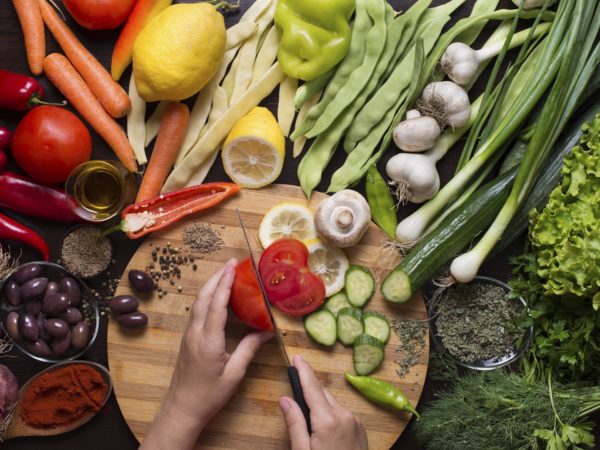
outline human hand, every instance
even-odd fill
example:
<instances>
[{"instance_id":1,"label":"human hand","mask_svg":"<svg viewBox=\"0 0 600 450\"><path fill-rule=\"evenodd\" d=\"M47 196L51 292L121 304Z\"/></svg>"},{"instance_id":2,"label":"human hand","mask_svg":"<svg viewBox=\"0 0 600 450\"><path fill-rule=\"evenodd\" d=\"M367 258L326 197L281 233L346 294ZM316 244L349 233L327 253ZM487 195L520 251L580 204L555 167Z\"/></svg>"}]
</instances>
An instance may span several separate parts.
<instances>
[{"instance_id":1,"label":"human hand","mask_svg":"<svg viewBox=\"0 0 600 450\"><path fill-rule=\"evenodd\" d=\"M311 367L300 356L295 356L292 363L298 370L305 398L310 411L312 434L308 434L306 422L300 408L296 402L288 397L282 397L279 401L279 405L283 413L290 437L292 450L331 450L335 449L354 450L368 450L367 434L364 428L357 418L348 410L339 404L335 398L327 391L321 387Z\"/></svg>"},{"instance_id":2,"label":"human hand","mask_svg":"<svg viewBox=\"0 0 600 450\"><path fill-rule=\"evenodd\" d=\"M244 337L232 354L228 354L225 347L225 334L224 330L227 318L227 307L235 274L236 259L232 259L208 280L199 293L191 308L191 315L183 335L178 359L168 393L142 448L173 448L181 449L193 447L201 430L214 415L219 412L232 396L245 375L248 366L261 345L273 336L273 332L253 332ZM165 437L157 438L161 431L167 431L169 442L166 447Z\"/></svg>"}]
</instances>

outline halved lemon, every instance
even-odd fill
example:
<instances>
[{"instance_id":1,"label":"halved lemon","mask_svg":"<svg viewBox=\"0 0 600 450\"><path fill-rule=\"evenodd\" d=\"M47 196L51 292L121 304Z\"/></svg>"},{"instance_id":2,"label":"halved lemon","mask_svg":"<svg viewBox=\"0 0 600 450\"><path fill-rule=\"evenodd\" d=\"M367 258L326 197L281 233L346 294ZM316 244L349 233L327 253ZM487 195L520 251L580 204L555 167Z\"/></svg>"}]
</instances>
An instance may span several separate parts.
<instances>
[{"instance_id":1,"label":"halved lemon","mask_svg":"<svg viewBox=\"0 0 600 450\"><path fill-rule=\"evenodd\" d=\"M305 242L309 250L309 255L308 264L310 271L318 275L324 282L326 289L326 296L328 297L342 290L345 284L345 274L349 266L349 262L345 254L342 249L325 244L318 239L315 239Z\"/></svg>"},{"instance_id":2,"label":"halved lemon","mask_svg":"<svg viewBox=\"0 0 600 450\"><path fill-rule=\"evenodd\" d=\"M223 144L222 159L225 171L234 182L245 188L258 189L275 181L281 172L285 157L285 139L282 131L274 116L268 109L261 107L256 107L236 123Z\"/></svg>"},{"instance_id":3,"label":"halved lemon","mask_svg":"<svg viewBox=\"0 0 600 450\"><path fill-rule=\"evenodd\" d=\"M306 207L302 205L293 203L281 203L270 209L263 218L259 227L259 238L264 248L266 248L273 242L282 238L293 238L303 241L315 239L317 235L314 224L314 220L313 213Z\"/></svg>"}]
</instances>

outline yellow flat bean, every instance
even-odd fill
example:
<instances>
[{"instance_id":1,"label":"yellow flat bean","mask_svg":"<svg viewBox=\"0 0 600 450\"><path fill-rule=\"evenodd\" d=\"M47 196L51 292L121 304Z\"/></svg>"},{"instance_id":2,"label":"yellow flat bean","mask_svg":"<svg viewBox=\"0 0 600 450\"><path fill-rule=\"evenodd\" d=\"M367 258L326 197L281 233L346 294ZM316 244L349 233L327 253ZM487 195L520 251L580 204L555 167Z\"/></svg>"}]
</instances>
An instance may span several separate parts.
<instances>
[{"instance_id":1,"label":"yellow flat bean","mask_svg":"<svg viewBox=\"0 0 600 450\"><path fill-rule=\"evenodd\" d=\"M252 22L239 22L239 23L227 29L226 38L227 36L226 45L226 51L239 46L243 42L252 36L256 33L258 27L256 23Z\"/></svg>"},{"instance_id":2,"label":"yellow flat bean","mask_svg":"<svg viewBox=\"0 0 600 450\"><path fill-rule=\"evenodd\" d=\"M279 88L279 94L277 116L279 125L281 128L285 137L288 137L291 129L295 114L294 101L293 101L298 84L298 80L290 77L285 77Z\"/></svg>"},{"instance_id":3,"label":"yellow flat bean","mask_svg":"<svg viewBox=\"0 0 600 450\"><path fill-rule=\"evenodd\" d=\"M230 106L226 113L215 124L209 128L195 144L183 161L172 171L163 188L162 193L170 192L193 184L196 172L226 137L235 124L273 91L277 85L283 81L284 75L278 63L275 63L265 75L248 89L234 105Z\"/></svg>"},{"instance_id":4,"label":"yellow flat bean","mask_svg":"<svg viewBox=\"0 0 600 450\"><path fill-rule=\"evenodd\" d=\"M171 102L167 101L161 101L157 106L146 123L146 132L145 147L147 148L150 144L156 137L158 133L160 126L161 121L167 106Z\"/></svg>"},{"instance_id":5,"label":"yellow flat bean","mask_svg":"<svg viewBox=\"0 0 600 450\"><path fill-rule=\"evenodd\" d=\"M129 96L131 100L131 109L127 115L127 135L136 157L138 164L142 165L147 163L147 159L145 151L146 132L145 119L146 103L139 95L136 86L133 74L132 74L130 79L129 92Z\"/></svg>"},{"instance_id":6,"label":"yellow flat bean","mask_svg":"<svg viewBox=\"0 0 600 450\"><path fill-rule=\"evenodd\" d=\"M311 107L315 105L320 99L322 95L323 90L318 91L318 92L303 103L298 113L296 118L295 127L297 127L301 124ZM293 142L293 157L296 158L301 155L307 141L307 137L301 136Z\"/></svg>"},{"instance_id":7,"label":"yellow flat bean","mask_svg":"<svg viewBox=\"0 0 600 450\"><path fill-rule=\"evenodd\" d=\"M215 91L212 102L212 106L208 120L207 126L210 127L227 112L228 108L228 102L227 95L225 91L222 87L218 86Z\"/></svg>"},{"instance_id":8,"label":"yellow flat bean","mask_svg":"<svg viewBox=\"0 0 600 450\"><path fill-rule=\"evenodd\" d=\"M252 79L252 83L259 79L274 63L277 57L277 53L280 41L280 37L276 27L272 26L267 32L265 39L256 57L254 64Z\"/></svg>"}]
</instances>

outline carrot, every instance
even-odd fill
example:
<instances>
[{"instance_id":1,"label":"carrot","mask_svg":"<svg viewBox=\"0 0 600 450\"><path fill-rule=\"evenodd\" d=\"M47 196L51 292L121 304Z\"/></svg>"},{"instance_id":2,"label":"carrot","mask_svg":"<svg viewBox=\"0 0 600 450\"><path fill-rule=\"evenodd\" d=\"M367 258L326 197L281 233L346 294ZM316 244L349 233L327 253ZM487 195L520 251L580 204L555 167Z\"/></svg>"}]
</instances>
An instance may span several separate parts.
<instances>
[{"instance_id":1,"label":"carrot","mask_svg":"<svg viewBox=\"0 0 600 450\"><path fill-rule=\"evenodd\" d=\"M186 134L190 119L190 113L188 107L184 104L176 102L172 102L167 106L160 124L159 132L157 138L150 160L137 195L136 203L142 202L159 195L165 181L183 144Z\"/></svg>"},{"instance_id":2,"label":"carrot","mask_svg":"<svg viewBox=\"0 0 600 450\"><path fill-rule=\"evenodd\" d=\"M109 116L80 75L66 57L61 54L54 53L47 56L43 63L43 69L50 82L59 89L73 107L83 116L94 129L109 145L126 168L131 172L135 172L138 168L133 149L124 131L113 118Z\"/></svg>"},{"instance_id":3,"label":"carrot","mask_svg":"<svg viewBox=\"0 0 600 450\"><path fill-rule=\"evenodd\" d=\"M44 24L37 0L11 0L16 11L23 34L29 67L33 74L38 75L42 74L42 66L46 51L45 44L45 31Z\"/></svg>"},{"instance_id":4,"label":"carrot","mask_svg":"<svg viewBox=\"0 0 600 450\"><path fill-rule=\"evenodd\" d=\"M103 107L112 117L119 118L125 116L131 108L131 102L126 92L119 84L114 81L109 73L99 62L84 46L45 0L38 0L44 21L70 61L81 75Z\"/></svg>"}]
</instances>

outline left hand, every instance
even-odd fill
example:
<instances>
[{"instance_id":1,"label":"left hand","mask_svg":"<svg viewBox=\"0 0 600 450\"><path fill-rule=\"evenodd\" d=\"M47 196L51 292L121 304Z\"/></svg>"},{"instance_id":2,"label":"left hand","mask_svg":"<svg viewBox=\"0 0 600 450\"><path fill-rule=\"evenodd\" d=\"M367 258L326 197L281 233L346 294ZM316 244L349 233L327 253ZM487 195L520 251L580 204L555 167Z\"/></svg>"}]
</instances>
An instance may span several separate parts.
<instances>
[{"instance_id":1,"label":"left hand","mask_svg":"<svg viewBox=\"0 0 600 450\"><path fill-rule=\"evenodd\" d=\"M224 330L227 318L227 307L235 275L236 260L232 259L219 271L210 278L200 291L191 309L191 316L183 335L179 356L166 398L141 448L166 448L165 436L159 441L160 428L170 439L168 448L192 448L201 430L214 415L219 412L232 396L245 375L248 366L262 344L273 336L273 332L253 332L244 337L232 354L227 353L225 346L225 334ZM180 439L175 444L172 439Z\"/></svg>"}]
</instances>

